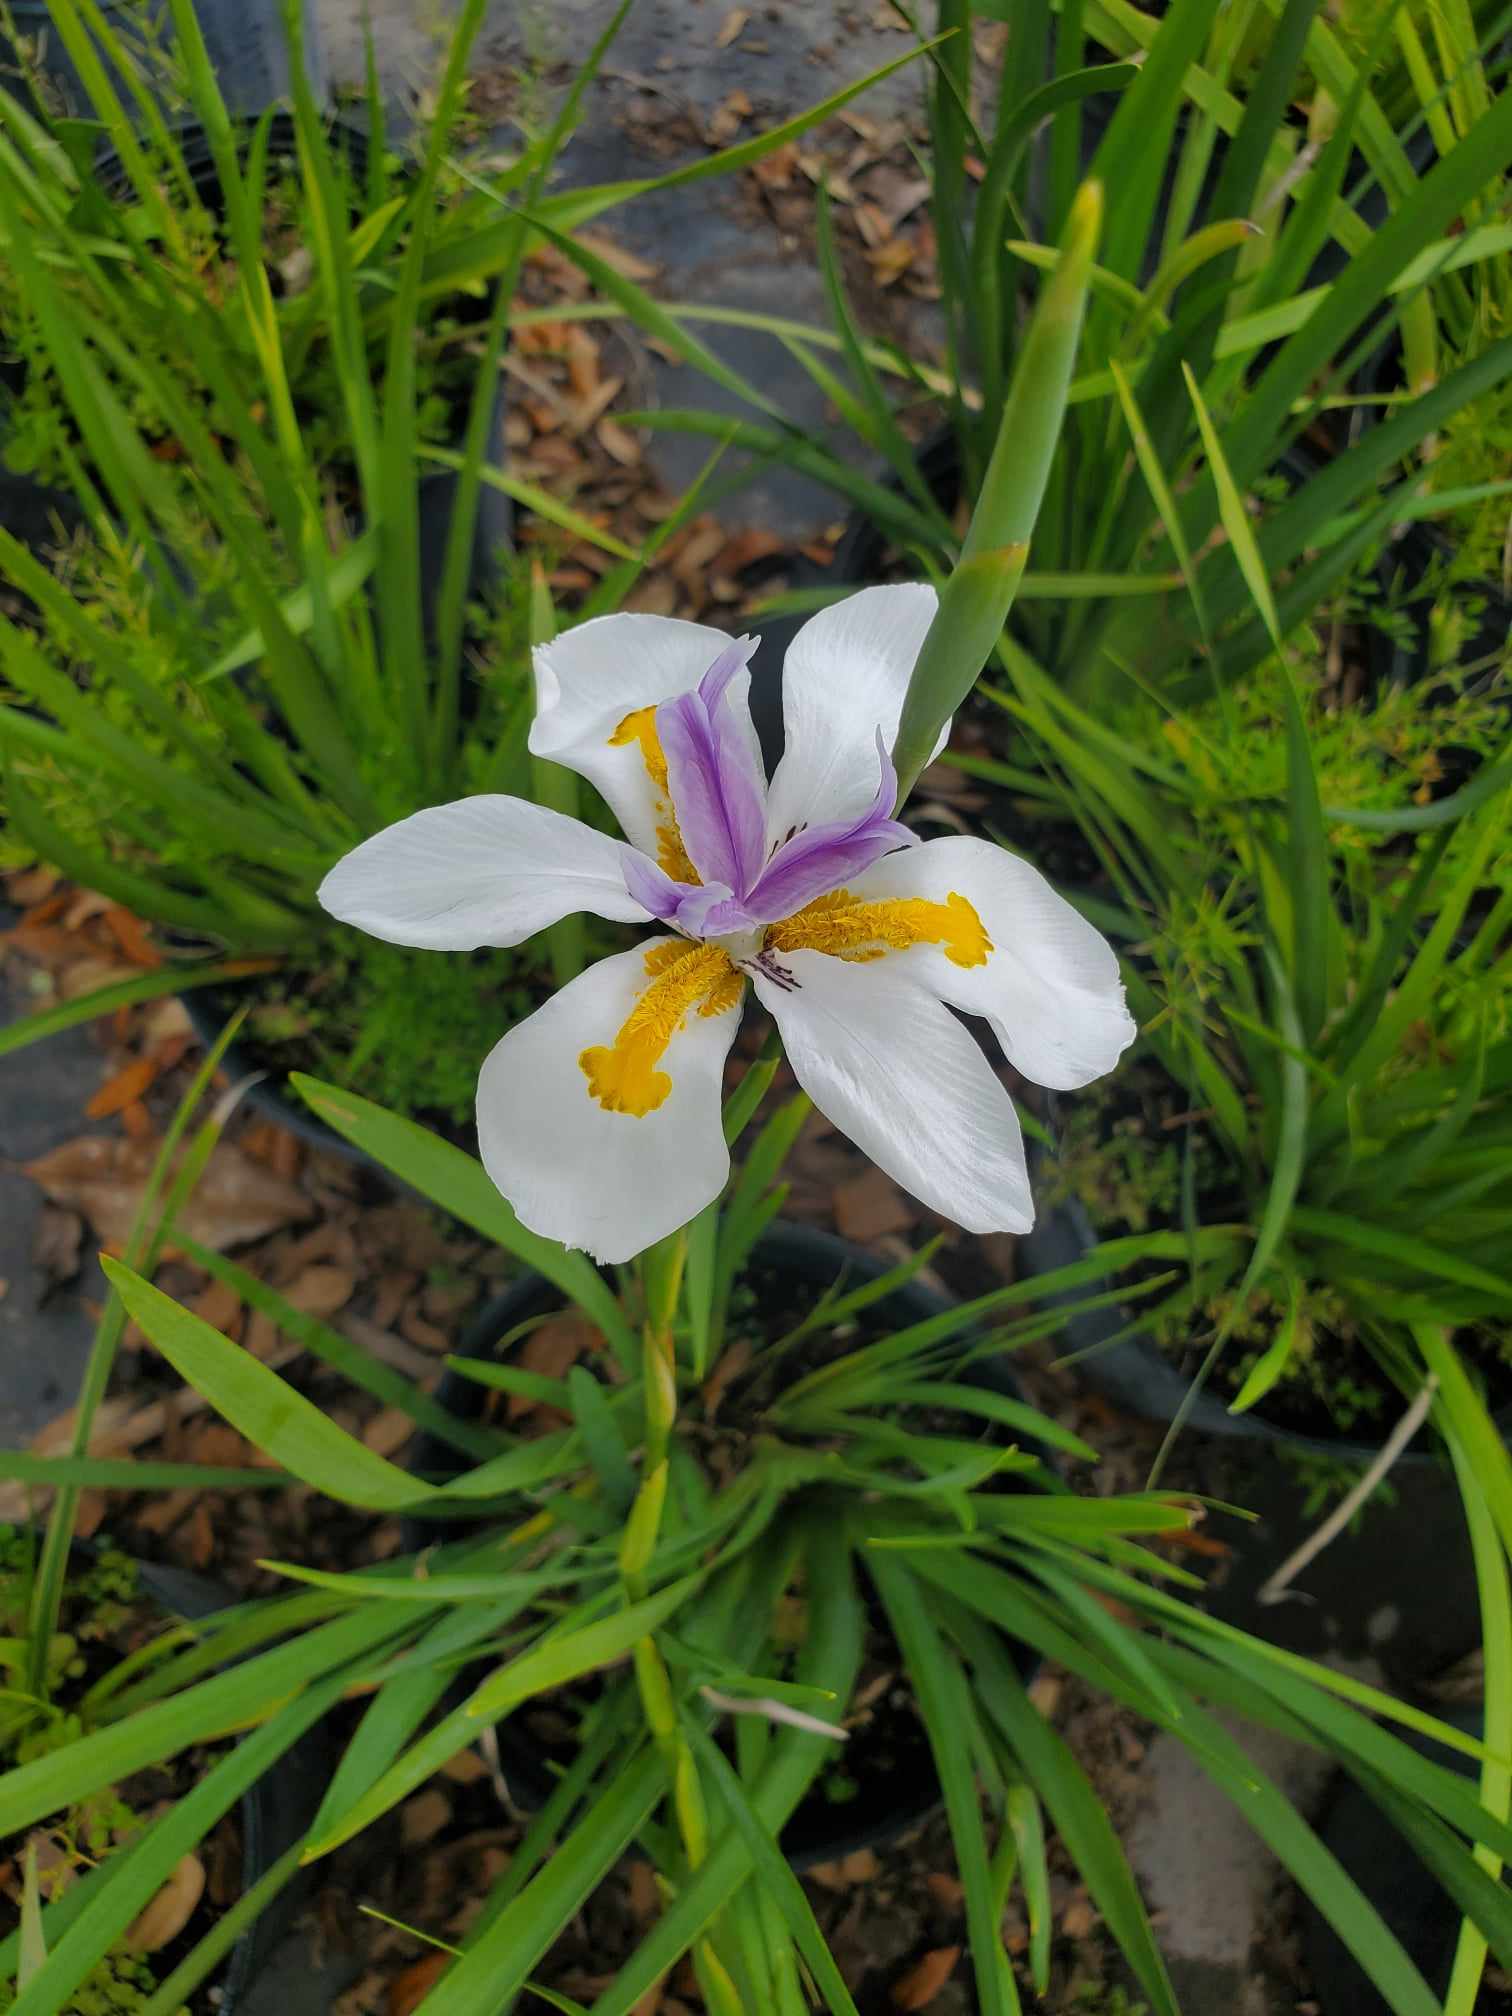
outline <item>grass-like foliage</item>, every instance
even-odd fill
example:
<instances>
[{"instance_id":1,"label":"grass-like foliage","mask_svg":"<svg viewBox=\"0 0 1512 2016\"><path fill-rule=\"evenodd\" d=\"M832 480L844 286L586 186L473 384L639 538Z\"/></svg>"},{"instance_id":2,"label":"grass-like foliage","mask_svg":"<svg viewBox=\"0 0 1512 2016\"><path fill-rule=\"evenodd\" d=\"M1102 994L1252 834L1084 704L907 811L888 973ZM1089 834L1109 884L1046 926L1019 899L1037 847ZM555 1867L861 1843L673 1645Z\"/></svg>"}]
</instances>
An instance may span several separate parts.
<instances>
[{"instance_id":1,"label":"grass-like foliage","mask_svg":"<svg viewBox=\"0 0 1512 2016\"><path fill-rule=\"evenodd\" d=\"M286 1471L346 1504L441 1521L442 1545L345 1575L279 1563L298 1590L241 1608L113 1689L100 1727L12 1773L0 1791L0 1830L13 1830L129 1770L233 1725L272 1755L342 1692L370 1695L303 1850L319 1858L377 1819L480 1733L547 1695L577 1726L576 1746L456 1958L425 1999L426 2016L481 2016L515 2004L547 1949L620 1853L637 1841L666 1879L666 1909L597 2004L622 2016L686 1953L711 2010L800 2009L805 1974L828 2010L854 2008L779 1847L784 1824L831 1768L869 1646L897 1662L917 1705L956 1840L982 2008L1002 2016L1020 2004L999 1928L1007 1886L1021 1884L1033 1932L1026 1967L1042 1983L1048 1961L1046 1826L1056 1826L1154 2011L1176 2003L1118 1839L1079 1767L1026 1693L1025 1656L1050 1656L1183 1742L1316 1899L1397 2011L1425 2016L1439 2007L1396 1941L1282 1795L1247 1759L1212 1710L1235 1710L1323 1749L1363 1779L1501 1956L1512 1947L1506 1900L1469 1851L1508 1852L1512 1839L1457 1775L1403 1745L1365 1709L1465 1749L1467 1740L1356 1682L1211 1621L1191 1600L1199 1585L1159 1547L1197 1508L1162 1494L1081 1496L1066 1483L1095 1454L982 1371L1058 1323L1023 1285L895 1326L883 1302L920 1264L786 1300L752 1254L783 1196L781 1161L804 1113L801 1100L767 1120L729 1194L609 1288L586 1262L523 1233L470 1158L402 1118L325 1085L304 1084L314 1109L449 1210L492 1233L600 1330L602 1349L559 1379L528 1371L512 1355L520 1333L458 1371L550 1410L559 1424L533 1436L447 1416L416 1392L404 1403L453 1450L449 1477L410 1475L351 1438L296 1390L125 1266L109 1265L114 1292L179 1371ZM49 1926L48 1998L17 2006L44 2016L120 1930L153 1835L95 1879L87 1920ZM362 1384L395 1376L259 1288L259 1302ZM1038 1288L1097 1301L1085 1264ZM761 1069L726 1117L736 1133L771 1071ZM180 1994L202 1977L192 1957L174 1976Z\"/></svg>"}]
</instances>

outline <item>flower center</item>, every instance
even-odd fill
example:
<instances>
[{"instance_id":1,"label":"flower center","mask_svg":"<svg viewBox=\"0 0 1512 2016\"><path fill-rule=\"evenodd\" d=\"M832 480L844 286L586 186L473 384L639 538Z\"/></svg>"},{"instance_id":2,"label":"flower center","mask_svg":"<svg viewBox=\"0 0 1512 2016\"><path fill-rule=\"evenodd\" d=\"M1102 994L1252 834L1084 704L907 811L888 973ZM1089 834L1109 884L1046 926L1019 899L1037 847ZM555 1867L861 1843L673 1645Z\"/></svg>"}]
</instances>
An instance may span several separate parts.
<instances>
[{"instance_id":1,"label":"flower center","mask_svg":"<svg viewBox=\"0 0 1512 2016\"><path fill-rule=\"evenodd\" d=\"M662 1106L672 1089L672 1078L658 1067L672 1039L694 1006L703 1018L722 1014L739 1003L746 983L725 952L715 945L674 943L652 945L644 955L649 982L609 1046L591 1046L580 1053L578 1062L588 1081L589 1094L607 1111L642 1117Z\"/></svg>"},{"instance_id":2,"label":"flower center","mask_svg":"<svg viewBox=\"0 0 1512 2016\"><path fill-rule=\"evenodd\" d=\"M649 779L657 797L655 829L658 865L672 880L698 886L701 878L687 853L671 799L668 766L656 726L657 706L651 705L629 712L609 738L611 748L638 742Z\"/></svg>"},{"instance_id":3,"label":"flower center","mask_svg":"<svg viewBox=\"0 0 1512 2016\"><path fill-rule=\"evenodd\" d=\"M839 888L767 929L764 949L768 952L815 950L853 962L867 962L920 943L940 945L949 961L963 968L984 965L994 948L974 906L958 892L949 893L944 903L913 897L860 902L847 890Z\"/></svg>"}]
</instances>

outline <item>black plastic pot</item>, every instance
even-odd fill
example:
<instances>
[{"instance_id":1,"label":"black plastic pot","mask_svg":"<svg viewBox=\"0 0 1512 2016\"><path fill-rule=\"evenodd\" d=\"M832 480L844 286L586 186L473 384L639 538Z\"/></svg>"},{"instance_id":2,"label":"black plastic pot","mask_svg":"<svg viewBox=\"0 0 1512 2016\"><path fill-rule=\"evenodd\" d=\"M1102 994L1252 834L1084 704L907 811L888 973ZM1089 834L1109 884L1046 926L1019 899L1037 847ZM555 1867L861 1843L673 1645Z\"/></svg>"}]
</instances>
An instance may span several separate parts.
<instances>
[{"instance_id":1,"label":"black plastic pot","mask_svg":"<svg viewBox=\"0 0 1512 2016\"><path fill-rule=\"evenodd\" d=\"M1435 1996L1442 1998L1447 1987L1461 1924L1461 1913L1395 1828L1384 1823L1381 1811L1353 1779L1340 1775L1317 1825L1322 1840L1400 1941ZM1306 1894L1301 1901L1304 1958L1321 2016L1390 2016L1390 2007ZM1412 1730L1401 1728L1393 1732L1423 1755L1468 1778L1475 1774L1474 1761L1457 1751L1448 1751ZM1442 1720L1478 1739L1485 1723L1480 1704L1437 1710Z\"/></svg>"},{"instance_id":2,"label":"black plastic pot","mask_svg":"<svg viewBox=\"0 0 1512 2016\"><path fill-rule=\"evenodd\" d=\"M1078 1379L1119 1411L1152 1421L1170 1423L1188 1398L1191 1381L1174 1366L1153 1340L1141 1333L1125 1336L1128 1316L1116 1306L1066 1316L1058 1341L1058 1356L1077 1354L1074 1369ZM1237 1416L1209 1390L1198 1394L1185 1418L1188 1426L1197 1432L1248 1441L1279 1444L1344 1461L1369 1462L1378 1448L1346 1437L1306 1436L1265 1417L1263 1403ZM1021 1274L1027 1278L1047 1274L1087 1256L1099 1242L1082 1205L1073 1198L1048 1209L1041 1208L1033 1230L1017 1240L1015 1251ZM1437 1461L1426 1427L1397 1461L1396 1469L1432 1464ZM1070 1308L1083 1298L1078 1291L1047 1298L1049 1305ZM1031 1175L1036 1193L1041 1189L1039 1165L1043 1157L1031 1152Z\"/></svg>"},{"instance_id":3,"label":"black plastic pot","mask_svg":"<svg viewBox=\"0 0 1512 2016\"><path fill-rule=\"evenodd\" d=\"M222 1055L221 1071L233 1085L249 1082L242 1103L262 1117L273 1122L312 1147L376 1172L391 1181L389 1171L320 1120L296 1095L286 1093L277 1079L269 1076L244 1044L233 1041ZM207 1049L216 1041L229 1018L246 1003L257 982L249 981L235 985L190 990L179 997L195 1034Z\"/></svg>"},{"instance_id":4,"label":"black plastic pot","mask_svg":"<svg viewBox=\"0 0 1512 2016\"><path fill-rule=\"evenodd\" d=\"M866 1772L865 1751L858 1739L846 1747L845 1764L857 1781L856 1796L837 1806L812 1791L785 1826L780 1842L791 1865L800 1869L842 1858L863 1847L877 1847L924 1823L940 1806L941 1794L927 1738L920 1723L907 1755L895 1756L886 1774ZM855 1245L819 1230L778 1221L764 1233L755 1250L752 1267L770 1269L818 1297L842 1277L860 1283L887 1272L885 1264ZM520 1324L564 1306L560 1291L538 1276L528 1274L487 1305L471 1322L459 1346L459 1356L492 1358L501 1339ZM530 1808L543 1803L556 1781L542 1767L540 1748L514 1721L505 1721L497 1730L505 1776L517 1801ZM953 1307L950 1299L913 1280L875 1304L870 1316L880 1325L902 1329ZM407 1462L411 1471L440 1478L457 1473L457 1452L427 1432L414 1437ZM448 1370L437 1389L437 1401L460 1419L478 1419L488 1390ZM983 1359L973 1376L1011 1399L1024 1398L1016 1380L1000 1361ZM441 1538L466 1536L468 1526L449 1527L413 1521L405 1543L411 1550ZM1015 1643L1012 1651L1021 1674L1027 1682L1040 1665L1037 1654Z\"/></svg>"},{"instance_id":5,"label":"black plastic pot","mask_svg":"<svg viewBox=\"0 0 1512 2016\"><path fill-rule=\"evenodd\" d=\"M291 97L293 77L280 0L195 0L195 13L221 94L232 116L255 120L270 106ZM85 120L96 116L90 97L53 21L50 0L10 0L16 29L45 85L43 110ZM166 0L99 0L100 9L134 54L157 47L173 55L172 15ZM329 81L314 0L303 0L305 68L317 100L327 95ZM144 70L172 124L175 94L166 75L155 78L150 54ZM95 44L117 96L127 107L133 102L122 75ZM19 66L18 49L0 37L0 66L9 73ZM16 80L7 74L4 86L12 89Z\"/></svg>"},{"instance_id":6,"label":"black plastic pot","mask_svg":"<svg viewBox=\"0 0 1512 2016\"><path fill-rule=\"evenodd\" d=\"M324 1727L317 1722L243 1795L240 1804L243 1891L250 1889L306 1835L317 1814L333 1769L331 1746ZM215 1988L218 2016L256 2016L255 1991L269 1960L292 1921L309 1878L307 1872L298 1873L233 1945ZM176 1567L136 1562L139 1588L167 1613L192 1622L235 1606L239 1599L210 1579ZM74 1543L81 1552L93 1551L86 1542Z\"/></svg>"},{"instance_id":7,"label":"black plastic pot","mask_svg":"<svg viewBox=\"0 0 1512 2016\"><path fill-rule=\"evenodd\" d=\"M1406 676L1415 683L1428 677L1432 669L1428 580L1455 556L1454 540L1442 522L1411 520L1399 529L1384 550L1378 570L1385 590L1408 613L1412 627ZM1479 603L1481 607L1457 656L1461 667L1484 667L1471 690L1480 690L1501 678L1512 630L1512 600L1498 581L1479 579L1459 582L1451 592L1457 604ZM1399 334L1393 333L1356 376L1355 384L1362 393L1376 395L1403 390L1403 353ZM1378 408L1368 406L1359 409L1370 424Z\"/></svg>"},{"instance_id":8,"label":"black plastic pot","mask_svg":"<svg viewBox=\"0 0 1512 2016\"><path fill-rule=\"evenodd\" d=\"M1077 1355L1074 1369L1081 1382L1122 1412L1163 1424L1173 1421L1189 1395L1191 1381L1172 1364L1154 1340L1139 1332L1124 1336L1129 1317L1115 1305L1065 1317L1059 1356ZM1184 1417L1186 1425L1199 1433L1251 1442L1263 1442L1350 1463L1366 1464L1378 1455L1380 1446L1342 1435L1307 1435L1266 1416L1264 1400L1242 1414L1234 1414L1213 1392L1200 1392ZM1099 1240L1080 1201L1071 1199L1039 1212L1033 1231L1018 1238L1015 1250L1021 1274L1027 1278L1047 1274L1088 1256ZM1393 1464L1393 1477L1436 1466L1440 1460L1431 1430L1425 1425ZM1042 1149L1030 1146L1030 1176L1036 1195L1041 1192ZM1082 1298L1078 1291L1046 1298L1047 1305L1069 1308ZM1496 1416L1503 1437L1512 1437L1512 1409Z\"/></svg>"}]
</instances>

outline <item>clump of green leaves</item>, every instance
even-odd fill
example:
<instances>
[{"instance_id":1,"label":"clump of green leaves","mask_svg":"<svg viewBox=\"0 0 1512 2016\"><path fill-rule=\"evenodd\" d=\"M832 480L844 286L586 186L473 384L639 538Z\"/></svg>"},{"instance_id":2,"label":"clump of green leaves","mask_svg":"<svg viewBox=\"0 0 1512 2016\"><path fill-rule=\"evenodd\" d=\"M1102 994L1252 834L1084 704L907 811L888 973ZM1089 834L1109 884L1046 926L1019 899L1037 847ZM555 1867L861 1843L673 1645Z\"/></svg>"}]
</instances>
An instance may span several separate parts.
<instances>
[{"instance_id":1,"label":"clump of green leaves","mask_svg":"<svg viewBox=\"0 0 1512 2016\"><path fill-rule=\"evenodd\" d=\"M0 1770L16 1770L60 1755L85 1738L94 1725L86 1703L89 1681L103 1677L139 1636L143 1605L136 1564L107 1540L72 1555L62 1589L57 1628L50 1636L43 1687L34 1693L28 1686L26 1650L36 1584L37 1536L23 1528L0 1527ZM36 1876L39 1902L45 1904L140 1833L144 1822L113 1783L101 1783L50 1816L47 1829L50 1858ZM131 2016L146 2006L160 1981L148 1961L128 1951L114 1951L101 1960L67 2006L79 2016ZM0 1968L0 2013L12 2007L16 1995Z\"/></svg>"},{"instance_id":2,"label":"clump of green leaves","mask_svg":"<svg viewBox=\"0 0 1512 2016\"><path fill-rule=\"evenodd\" d=\"M437 2007L494 2007L525 1989L557 1935L631 1840L651 1855L675 1899L605 1991L625 2009L687 1954L706 2002L720 2012L784 2007L805 1970L832 2016L854 2008L779 1847L783 1827L806 1796L860 1775L840 1736L860 1720L868 1639L882 1627L940 1778L963 1883L978 1992L986 2016L1010 2016L1016 2002L1001 1930L1007 1885L1020 1884L1031 1935L1023 1967L1041 1996L1050 1971L1048 1828L1057 1827L1151 2011L1176 2016L1172 1990L1118 1842L1087 1781L1026 1692L1023 1648L1054 1657L1185 1745L1286 1857L1306 1861L1323 1911L1362 1956L1390 1949L1379 1919L1297 1834L1297 1821L1205 1707L1242 1697L1263 1720L1305 1724L1348 1760L1368 1745L1372 1769L1476 1837L1505 1830L1453 1774L1408 1757L1358 1706L1441 1732L1416 1710L1231 1631L1182 1598L1196 1578L1139 1542L1187 1524L1187 1508L1163 1494L1076 1495L1047 1456L1083 1464L1094 1452L981 1373L986 1361L1058 1329L1036 1297L1066 1293L1079 1308L1107 1268L1098 1258L899 1325L882 1300L927 1261L928 1248L880 1277L788 1286L755 1242L782 1202L781 1161L805 1114L800 1100L771 1115L725 1198L608 1283L589 1262L492 1215L498 1237L604 1340L560 1377L529 1370L515 1350L528 1324L456 1370L561 1422L521 1437L503 1420L456 1420L418 1392L401 1402L456 1454L424 1480L376 1458L284 1381L125 1268L108 1264L113 1286L173 1365L306 1482L345 1502L447 1522L444 1543L352 1576L278 1563L297 1591L242 1610L203 1643L135 1678L120 1700L122 1742L168 1701L184 1744L225 1708L204 1671L233 1642L240 1712L272 1733L290 1716L289 1688L372 1691L306 1850L318 1858L381 1817L480 1733L546 1696L578 1724L553 1786L439 1987ZM334 1087L300 1081L316 1112L446 1209L476 1210L478 1165L422 1129ZM24 1820L41 1788L23 1773L0 1787L0 1823ZM737 1139L776 1060L729 1102L725 1129ZM1416 1991L1386 1968L1387 1998L1405 2012ZM1004 1831L995 1856L982 1796Z\"/></svg>"},{"instance_id":3,"label":"clump of green leaves","mask_svg":"<svg viewBox=\"0 0 1512 2016\"><path fill-rule=\"evenodd\" d=\"M1512 1207L1512 971L1504 954L1512 915L1512 844L1505 700L1493 690L1443 677L1344 704L1304 639L1206 703L1168 712L1131 699L1108 727L1021 685L1016 717L1074 735L1091 760L1060 772L1060 787L1104 866L1117 903L1088 892L1127 949L1125 972L1145 1047L1113 1081L1064 1101L1064 1154L1049 1183L1080 1198L1105 1234L1187 1239L1187 1276L1143 1321L1190 1371L1201 1365L1238 1407L1261 1405L1293 1426L1382 1437L1424 1379L1417 1326L1444 1325L1505 1399L1512 1303L1502 1232Z\"/></svg>"}]
</instances>

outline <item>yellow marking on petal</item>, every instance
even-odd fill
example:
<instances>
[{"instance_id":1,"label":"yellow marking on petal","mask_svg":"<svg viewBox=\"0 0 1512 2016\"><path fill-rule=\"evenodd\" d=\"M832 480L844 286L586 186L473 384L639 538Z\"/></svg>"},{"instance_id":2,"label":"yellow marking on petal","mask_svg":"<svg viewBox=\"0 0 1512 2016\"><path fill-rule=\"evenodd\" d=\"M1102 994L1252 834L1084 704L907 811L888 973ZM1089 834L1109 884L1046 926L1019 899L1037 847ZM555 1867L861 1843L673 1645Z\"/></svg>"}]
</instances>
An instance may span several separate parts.
<instances>
[{"instance_id":1,"label":"yellow marking on petal","mask_svg":"<svg viewBox=\"0 0 1512 2016\"><path fill-rule=\"evenodd\" d=\"M634 743L639 745L649 780L658 798L655 832L658 864L672 879L697 886L701 880L685 849L670 798L668 767L656 727L657 706L651 705L633 711L625 716L608 740L608 747L622 747Z\"/></svg>"},{"instance_id":2,"label":"yellow marking on petal","mask_svg":"<svg viewBox=\"0 0 1512 2016\"><path fill-rule=\"evenodd\" d=\"M593 1046L580 1053L579 1064L588 1081L589 1093L606 1111L642 1117L662 1106L673 1086L670 1076L658 1067L667 1047L695 1005L701 1017L719 1015L740 1002L745 980L722 950L712 945L668 943L648 947L644 963L651 984L642 992L610 1046Z\"/></svg>"},{"instance_id":3,"label":"yellow marking on petal","mask_svg":"<svg viewBox=\"0 0 1512 2016\"><path fill-rule=\"evenodd\" d=\"M673 881L700 886L702 880L685 849L674 817L667 823L658 823L655 829L657 845L657 863Z\"/></svg>"},{"instance_id":4,"label":"yellow marking on petal","mask_svg":"<svg viewBox=\"0 0 1512 2016\"><path fill-rule=\"evenodd\" d=\"M994 947L973 904L955 891L942 903L920 898L898 898L864 902L842 889L815 900L792 916L769 927L764 947L777 953L811 949L854 962L866 962L919 943L938 944L952 963L967 968L985 964Z\"/></svg>"},{"instance_id":5,"label":"yellow marking on petal","mask_svg":"<svg viewBox=\"0 0 1512 2016\"><path fill-rule=\"evenodd\" d=\"M634 742L639 744L648 774L655 788L664 795L668 789L668 767L656 727L657 706L651 705L633 711L625 716L609 739L609 747L621 747Z\"/></svg>"}]
</instances>

